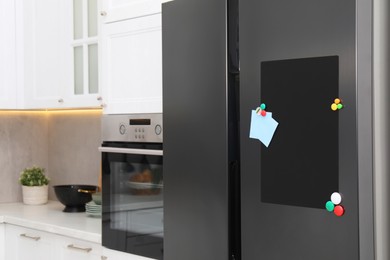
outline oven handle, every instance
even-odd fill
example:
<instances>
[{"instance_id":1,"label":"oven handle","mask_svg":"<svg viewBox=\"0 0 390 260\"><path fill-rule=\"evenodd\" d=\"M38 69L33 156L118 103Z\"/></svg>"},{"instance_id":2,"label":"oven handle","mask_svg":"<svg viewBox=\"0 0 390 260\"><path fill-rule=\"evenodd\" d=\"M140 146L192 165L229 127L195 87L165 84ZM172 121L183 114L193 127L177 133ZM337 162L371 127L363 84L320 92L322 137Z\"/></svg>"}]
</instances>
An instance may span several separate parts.
<instances>
[{"instance_id":1,"label":"oven handle","mask_svg":"<svg viewBox=\"0 0 390 260\"><path fill-rule=\"evenodd\" d=\"M107 147L100 147L97 149L101 152L116 153L132 154L147 155L151 155L162 156L163 154L163 150L142 149L125 148Z\"/></svg>"}]
</instances>

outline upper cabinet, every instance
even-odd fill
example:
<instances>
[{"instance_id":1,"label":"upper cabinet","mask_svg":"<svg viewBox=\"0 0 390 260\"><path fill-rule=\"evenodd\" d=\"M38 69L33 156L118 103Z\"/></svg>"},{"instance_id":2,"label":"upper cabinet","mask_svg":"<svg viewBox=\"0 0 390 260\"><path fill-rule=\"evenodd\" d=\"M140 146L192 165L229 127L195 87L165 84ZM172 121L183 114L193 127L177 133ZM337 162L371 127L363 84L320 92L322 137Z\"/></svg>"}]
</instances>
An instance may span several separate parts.
<instances>
[{"instance_id":1,"label":"upper cabinet","mask_svg":"<svg viewBox=\"0 0 390 260\"><path fill-rule=\"evenodd\" d=\"M0 73L8 76L0 78L0 108L13 109L73 108L82 107L99 107L102 103L100 95L98 77L98 35L99 31L98 20L99 0L71 0L67 1L59 0L9 0L0 2L0 10L2 22L0 26L0 31L5 36L0 45L1 58L0 65Z\"/></svg>"},{"instance_id":2,"label":"upper cabinet","mask_svg":"<svg viewBox=\"0 0 390 260\"><path fill-rule=\"evenodd\" d=\"M66 61L69 78L65 81L67 86L66 90L65 97L72 107L88 106L100 106L102 103L99 87L99 54L98 35L100 30L98 20L98 10L100 7L98 0L74 0L72 1L64 1L70 3L67 7L68 17L72 17L72 21L68 23L67 30L68 39L66 49ZM66 102L64 98L64 103Z\"/></svg>"},{"instance_id":3,"label":"upper cabinet","mask_svg":"<svg viewBox=\"0 0 390 260\"><path fill-rule=\"evenodd\" d=\"M109 114L140 113L162 113L162 51L161 28L161 1L151 0L138 1L122 0L106 0L104 3L100 12L102 25L101 40L102 49L101 56L102 62L101 79L104 101L105 99L104 113Z\"/></svg>"},{"instance_id":4,"label":"upper cabinet","mask_svg":"<svg viewBox=\"0 0 390 260\"><path fill-rule=\"evenodd\" d=\"M161 28L161 0L12 0L0 1L0 33L4 36L0 42L0 109L44 109L102 107L105 114L144 113L162 113L162 51Z\"/></svg>"},{"instance_id":5,"label":"upper cabinet","mask_svg":"<svg viewBox=\"0 0 390 260\"><path fill-rule=\"evenodd\" d=\"M154 0L104 0L102 4L102 8L100 14L102 17L102 23L109 23L143 16L152 14L161 13L161 0L158 1Z\"/></svg>"},{"instance_id":6,"label":"upper cabinet","mask_svg":"<svg viewBox=\"0 0 390 260\"><path fill-rule=\"evenodd\" d=\"M98 6L98 0L75 0L71 1L55 0L31 0L22 2L22 7L16 10L21 10L23 23L20 32L20 38L23 38L23 55L20 64L24 64L23 69L19 74L24 76L23 88L25 92L24 99L25 108L62 108L85 107L99 107L101 103L99 92L98 75Z\"/></svg>"},{"instance_id":7,"label":"upper cabinet","mask_svg":"<svg viewBox=\"0 0 390 260\"><path fill-rule=\"evenodd\" d=\"M65 23L65 16L61 2L66 2L59 0L39 0L21 1L17 0L17 38L18 44L17 57L18 68L17 72L19 88L22 95L18 96L21 101L20 108L46 108L61 107L61 102L59 102L62 97L65 86L66 73L64 73L65 63L64 51L66 44L66 36L63 29L58 29L64 27Z\"/></svg>"}]
</instances>

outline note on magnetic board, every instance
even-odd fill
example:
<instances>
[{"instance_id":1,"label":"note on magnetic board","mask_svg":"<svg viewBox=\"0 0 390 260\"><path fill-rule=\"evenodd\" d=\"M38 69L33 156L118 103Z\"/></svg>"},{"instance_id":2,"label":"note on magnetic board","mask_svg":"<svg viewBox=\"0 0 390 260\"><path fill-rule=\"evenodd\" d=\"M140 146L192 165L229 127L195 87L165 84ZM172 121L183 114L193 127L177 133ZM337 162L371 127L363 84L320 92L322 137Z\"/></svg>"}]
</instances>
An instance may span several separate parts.
<instances>
[{"instance_id":1,"label":"note on magnetic board","mask_svg":"<svg viewBox=\"0 0 390 260\"><path fill-rule=\"evenodd\" d=\"M266 147L268 147L272 139L277 127L279 123L275 120L273 119L272 114L271 112L267 112L265 116L258 115L255 110L252 110L251 120L250 133L250 138L257 139L261 141Z\"/></svg>"}]
</instances>

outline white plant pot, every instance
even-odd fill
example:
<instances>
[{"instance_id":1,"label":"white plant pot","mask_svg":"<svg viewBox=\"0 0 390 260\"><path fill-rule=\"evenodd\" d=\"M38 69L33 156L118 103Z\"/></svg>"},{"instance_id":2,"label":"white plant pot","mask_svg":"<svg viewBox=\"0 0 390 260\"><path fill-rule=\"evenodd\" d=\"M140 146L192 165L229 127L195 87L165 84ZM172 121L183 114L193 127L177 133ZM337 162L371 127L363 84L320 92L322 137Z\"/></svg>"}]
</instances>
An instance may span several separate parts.
<instances>
[{"instance_id":1,"label":"white plant pot","mask_svg":"<svg viewBox=\"0 0 390 260\"><path fill-rule=\"evenodd\" d=\"M39 205L46 204L48 201L48 185L43 185L45 186L22 186L23 199L23 203L25 204L32 205Z\"/></svg>"}]
</instances>

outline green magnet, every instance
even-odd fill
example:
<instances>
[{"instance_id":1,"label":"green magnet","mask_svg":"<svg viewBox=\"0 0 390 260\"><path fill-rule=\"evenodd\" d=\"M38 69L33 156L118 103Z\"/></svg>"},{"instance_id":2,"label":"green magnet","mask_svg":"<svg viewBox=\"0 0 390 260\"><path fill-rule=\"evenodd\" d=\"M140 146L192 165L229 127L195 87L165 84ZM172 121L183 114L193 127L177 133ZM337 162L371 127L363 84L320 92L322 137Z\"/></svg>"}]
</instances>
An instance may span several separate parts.
<instances>
[{"instance_id":1,"label":"green magnet","mask_svg":"<svg viewBox=\"0 0 390 260\"><path fill-rule=\"evenodd\" d=\"M261 109L264 110L266 109L266 106L263 102L260 106Z\"/></svg>"},{"instance_id":2,"label":"green magnet","mask_svg":"<svg viewBox=\"0 0 390 260\"><path fill-rule=\"evenodd\" d=\"M325 206L327 210L327 211L332 212L333 212L333 211L335 207L335 206L331 201L327 201Z\"/></svg>"},{"instance_id":3,"label":"green magnet","mask_svg":"<svg viewBox=\"0 0 390 260\"><path fill-rule=\"evenodd\" d=\"M343 106L340 102L338 105L337 103L337 109L339 109L339 110L343 108Z\"/></svg>"}]
</instances>

